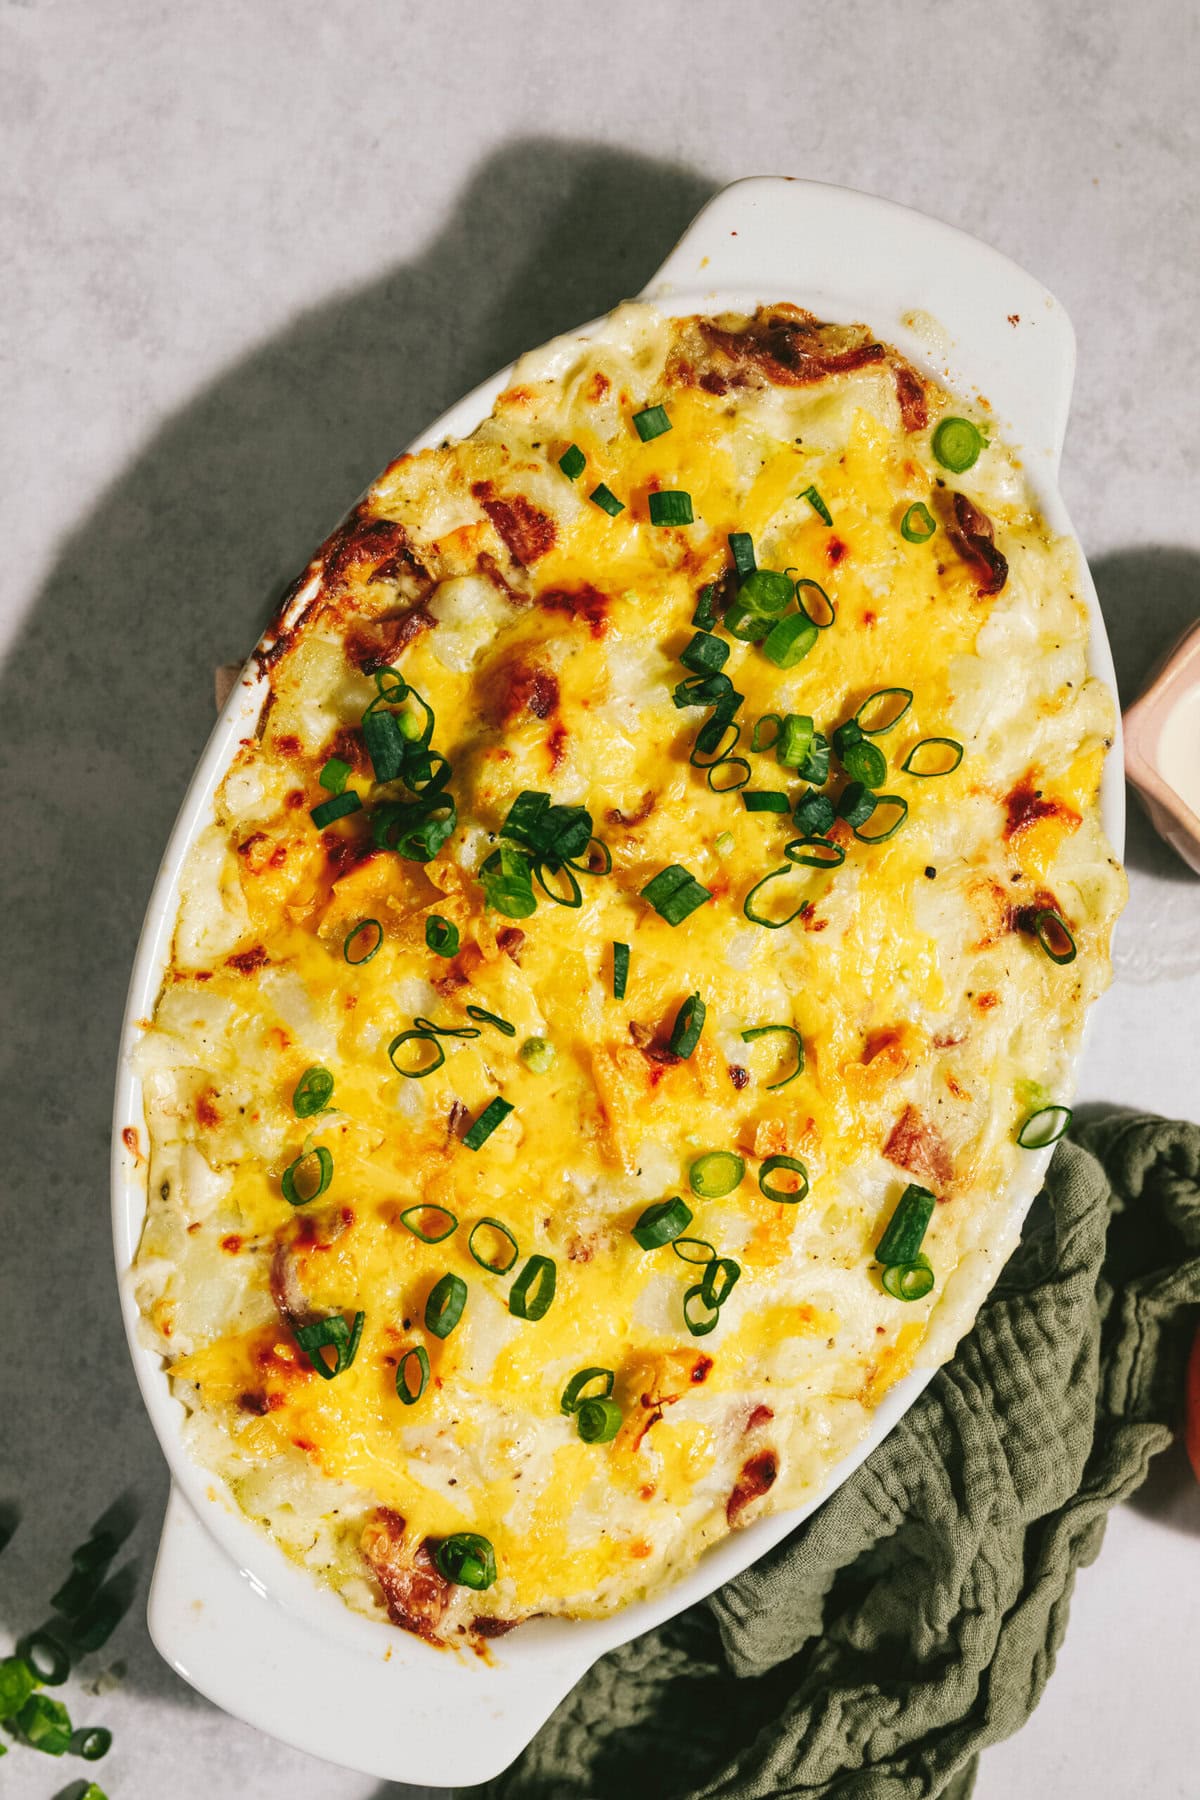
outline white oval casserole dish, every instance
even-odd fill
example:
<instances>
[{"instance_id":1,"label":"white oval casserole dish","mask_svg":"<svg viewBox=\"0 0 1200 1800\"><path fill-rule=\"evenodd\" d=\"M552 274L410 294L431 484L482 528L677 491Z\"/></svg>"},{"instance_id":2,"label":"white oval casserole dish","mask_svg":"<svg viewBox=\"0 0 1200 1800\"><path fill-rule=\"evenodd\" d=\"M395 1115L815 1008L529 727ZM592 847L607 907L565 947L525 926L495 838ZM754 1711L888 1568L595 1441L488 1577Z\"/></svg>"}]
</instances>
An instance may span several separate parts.
<instances>
[{"instance_id":1,"label":"white oval casserole dish","mask_svg":"<svg viewBox=\"0 0 1200 1800\"><path fill-rule=\"evenodd\" d=\"M129 1147L144 1142L144 1117L131 1053L155 1004L172 941L181 868L195 836L211 820L213 795L241 739L252 730L268 686L253 661L236 684L195 773L164 856L139 943L125 1015L116 1092L112 1167L114 1239L126 1331L143 1398L171 1470L172 1486L149 1604L150 1633L161 1654L186 1680L224 1709L296 1747L379 1778L437 1785L472 1785L497 1773L517 1755L567 1691L600 1655L695 1603L778 1543L868 1456L921 1392L933 1371L919 1370L886 1394L866 1437L809 1505L767 1517L724 1540L667 1593L600 1620L538 1620L494 1644L487 1660L440 1651L390 1626L360 1616L289 1561L182 1448L180 1403L173 1398L160 1358L142 1342L129 1275L146 1207L146 1161ZM739 310L788 299L834 321L862 322L958 393L986 398L1003 438L1019 452L1046 520L1056 533L1072 535L1056 484L1074 371L1074 331L1057 301L1011 261L966 235L901 206L842 189L780 177L736 182L708 203L641 297L671 314ZM476 389L425 431L413 450L467 434L488 414L510 377L506 369ZM1101 798L1104 828L1118 856L1123 845L1124 792L1119 741L1106 762ZM1112 661L1093 584L1080 554L1081 588L1090 612L1090 670L1116 691ZM1044 1172L1048 1151L1030 1157L1011 1202L1010 1229L1014 1238ZM290 604L298 611L308 594L307 584Z\"/></svg>"}]
</instances>

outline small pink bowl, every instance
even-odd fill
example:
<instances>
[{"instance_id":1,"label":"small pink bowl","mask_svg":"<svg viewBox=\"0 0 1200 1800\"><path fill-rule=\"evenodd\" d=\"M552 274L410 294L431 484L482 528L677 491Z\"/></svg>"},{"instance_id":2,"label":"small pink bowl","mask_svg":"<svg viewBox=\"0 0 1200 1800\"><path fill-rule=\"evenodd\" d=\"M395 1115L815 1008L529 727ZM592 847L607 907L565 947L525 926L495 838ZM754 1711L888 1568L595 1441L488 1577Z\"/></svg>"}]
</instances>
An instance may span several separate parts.
<instances>
[{"instance_id":1,"label":"small pink bowl","mask_svg":"<svg viewBox=\"0 0 1200 1800\"><path fill-rule=\"evenodd\" d=\"M1200 800L1200 623L1198 619L1165 657L1139 698L1124 714L1126 775L1142 800L1157 831L1196 873L1200 873L1200 815L1195 809ZM1195 760L1190 779L1180 771L1193 756Z\"/></svg>"}]
</instances>

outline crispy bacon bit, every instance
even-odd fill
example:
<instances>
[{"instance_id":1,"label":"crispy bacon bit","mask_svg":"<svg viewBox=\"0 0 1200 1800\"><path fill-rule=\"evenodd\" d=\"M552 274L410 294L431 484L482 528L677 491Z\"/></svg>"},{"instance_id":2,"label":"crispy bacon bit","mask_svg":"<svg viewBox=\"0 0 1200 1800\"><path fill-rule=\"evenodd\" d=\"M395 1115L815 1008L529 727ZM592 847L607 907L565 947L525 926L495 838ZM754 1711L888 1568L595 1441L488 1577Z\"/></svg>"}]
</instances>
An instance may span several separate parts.
<instances>
[{"instance_id":1,"label":"crispy bacon bit","mask_svg":"<svg viewBox=\"0 0 1200 1800\"><path fill-rule=\"evenodd\" d=\"M1043 817L1058 816L1075 824L1079 823L1079 815L1062 801L1045 798L1040 790L1034 788L1032 775L1028 774L1006 797L1007 817L1004 834L1006 839L1011 839Z\"/></svg>"},{"instance_id":2,"label":"crispy bacon bit","mask_svg":"<svg viewBox=\"0 0 1200 1800\"><path fill-rule=\"evenodd\" d=\"M552 672L534 661L517 655L503 662L491 673L483 705L484 712L490 723L500 728L512 726L526 713L544 721L553 714L559 703L559 687L557 679Z\"/></svg>"},{"instance_id":3,"label":"crispy bacon bit","mask_svg":"<svg viewBox=\"0 0 1200 1800\"><path fill-rule=\"evenodd\" d=\"M293 789L286 796L285 803L288 808L294 810L298 810L305 806L305 795L301 789Z\"/></svg>"},{"instance_id":4,"label":"crispy bacon bit","mask_svg":"<svg viewBox=\"0 0 1200 1800\"><path fill-rule=\"evenodd\" d=\"M714 1365L712 1357L701 1353L696 1358L690 1373L690 1379L693 1384L701 1384L706 1380Z\"/></svg>"},{"instance_id":5,"label":"crispy bacon bit","mask_svg":"<svg viewBox=\"0 0 1200 1800\"><path fill-rule=\"evenodd\" d=\"M608 377L600 370L595 370L589 382L588 398L594 403L598 403L608 394L611 385Z\"/></svg>"},{"instance_id":6,"label":"crispy bacon bit","mask_svg":"<svg viewBox=\"0 0 1200 1800\"><path fill-rule=\"evenodd\" d=\"M382 1589L390 1619L394 1624L431 1642L438 1642L438 1629L451 1596L451 1588L433 1561L429 1538L411 1550L405 1539L405 1520L390 1508L379 1507L365 1525L360 1540L360 1551Z\"/></svg>"},{"instance_id":7,"label":"crispy bacon bit","mask_svg":"<svg viewBox=\"0 0 1200 1800\"><path fill-rule=\"evenodd\" d=\"M230 1234L220 1239L220 1248L230 1254L237 1254L242 1250L243 1238L237 1234Z\"/></svg>"},{"instance_id":8,"label":"crispy bacon bit","mask_svg":"<svg viewBox=\"0 0 1200 1800\"><path fill-rule=\"evenodd\" d=\"M407 570L425 573L417 558L412 553L404 527L397 521L369 516L360 505L330 540L324 559L325 582L335 588L343 585L352 571L369 567L373 577L380 579L395 578Z\"/></svg>"},{"instance_id":9,"label":"crispy bacon bit","mask_svg":"<svg viewBox=\"0 0 1200 1800\"><path fill-rule=\"evenodd\" d=\"M456 1098L451 1105L447 1118L447 1141L454 1139L461 1139L465 1134L470 1116L470 1110L462 1101Z\"/></svg>"},{"instance_id":10,"label":"crispy bacon bit","mask_svg":"<svg viewBox=\"0 0 1200 1800\"><path fill-rule=\"evenodd\" d=\"M760 311L742 332L728 331L707 320L700 320L700 329L712 348L727 357L735 368L749 364L774 385L786 386L811 385L835 375L847 373L884 360L886 353L882 345L869 339L835 350L828 341L831 328L822 325L813 315L791 306Z\"/></svg>"},{"instance_id":11,"label":"crispy bacon bit","mask_svg":"<svg viewBox=\"0 0 1200 1800\"><path fill-rule=\"evenodd\" d=\"M496 558L486 551L481 551L477 558L477 570L499 591L515 604L524 605L529 597L510 583Z\"/></svg>"},{"instance_id":12,"label":"crispy bacon bit","mask_svg":"<svg viewBox=\"0 0 1200 1800\"><path fill-rule=\"evenodd\" d=\"M426 630L435 628L439 621L422 606L417 605L402 613L386 616L370 623L353 627L346 634L345 649L348 660L362 672L368 673L394 663L404 649Z\"/></svg>"},{"instance_id":13,"label":"crispy bacon bit","mask_svg":"<svg viewBox=\"0 0 1200 1800\"><path fill-rule=\"evenodd\" d=\"M764 1404L758 1404L752 1409L743 1428L744 1434L748 1434L774 1419L773 1410Z\"/></svg>"},{"instance_id":14,"label":"crispy bacon bit","mask_svg":"<svg viewBox=\"0 0 1200 1800\"><path fill-rule=\"evenodd\" d=\"M195 1111L198 1123L202 1126L211 1129L217 1127L221 1121L221 1115L215 1103L215 1090L210 1088L201 1092L197 1097L195 1103Z\"/></svg>"},{"instance_id":15,"label":"crispy bacon bit","mask_svg":"<svg viewBox=\"0 0 1200 1800\"><path fill-rule=\"evenodd\" d=\"M952 497L952 523L947 525L947 535L975 576L977 595L990 596L1001 591L1007 579L1008 569L1007 560L994 544L994 527L992 521L961 492L955 492Z\"/></svg>"},{"instance_id":16,"label":"crispy bacon bit","mask_svg":"<svg viewBox=\"0 0 1200 1800\"><path fill-rule=\"evenodd\" d=\"M536 596L536 604L544 610L565 613L586 623L595 639L603 638L607 629L607 615L611 602L611 598L588 582L572 589L547 589Z\"/></svg>"},{"instance_id":17,"label":"crispy bacon bit","mask_svg":"<svg viewBox=\"0 0 1200 1800\"><path fill-rule=\"evenodd\" d=\"M778 1463L774 1451L766 1450L751 1458L744 1464L740 1475L726 1503L727 1524L733 1526L742 1512L747 1506L767 1492L777 1479Z\"/></svg>"},{"instance_id":18,"label":"crispy bacon bit","mask_svg":"<svg viewBox=\"0 0 1200 1800\"><path fill-rule=\"evenodd\" d=\"M303 748L301 741L295 734L285 733L275 737L273 741L273 747L278 754L284 757L298 757L302 754Z\"/></svg>"},{"instance_id":19,"label":"crispy bacon bit","mask_svg":"<svg viewBox=\"0 0 1200 1800\"><path fill-rule=\"evenodd\" d=\"M546 740L546 748L550 764L552 770L557 770L564 759L566 743L569 735L566 726L559 720L552 728Z\"/></svg>"},{"instance_id":20,"label":"crispy bacon bit","mask_svg":"<svg viewBox=\"0 0 1200 1800\"><path fill-rule=\"evenodd\" d=\"M953 1162L946 1144L935 1127L925 1120L917 1108L908 1103L888 1136L883 1152L887 1159L912 1173L923 1176L944 1189L953 1179Z\"/></svg>"},{"instance_id":21,"label":"crispy bacon bit","mask_svg":"<svg viewBox=\"0 0 1200 1800\"><path fill-rule=\"evenodd\" d=\"M238 1404L241 1409L257 1416L264 1416L270 1409L270 1403L265 1393L247 1391L239 1395Z\"/></svg>"},{"instance_id":22,"label":"crispy bacon bit","mask_svg":"<svg viewBox=\"0 0 1200 1800\"><path fill-rule=\"evenodd\" d=\"M334 756L345 762L358 773L365 773L368 768L368 760L361 728L346 725L338 730L326 748L325 761Z\"/></svg>"},{"instance_id":23,"label":"crispy bacon bit","mask_svg":"<svg viewBox=\"0 0 1200 1800\"><path fill-rule=\"evenodd\" d=\"M506 926L496 933L496 945L515 965L520 966L520 955L526 936L524 931L514 926Z\"/></svg>"},{"instance_id":24,"label":"crispy bacon bit","mask_svg":"<svg viewBox=\"0 0 1200 1800\"><path fill-rule=\"evenodd\" d=\"M700 375L698 384L702 389L715 396L722 396L727 393L730 385L729 381L723 376L715 371L710 370Z\"/></svg>"},{"instance_id":25,"label":"crispy bacon bit","mask_svg":"<svg viewBox=\"0 0 1200 1800\"><path fill-rule=\"evenodd\" d=\"M928 406L924 386L915 371L905 364L899 362L894 369L895 386L904 430L910 433L924 429L928 423Z\"/></svg>"},{"instance_id":26,"label":"crispy bacon bit","mask_svg":"<svg viewBox=\"0 0 1200 1800\"><path fill-rule=\"evenodd\" d=\"M633 829L646 821L655 809L657 797L654 790L647 790L636 812L627 813L618 808L609 808L606 814L607 821L611 824L627 829Z\"/></svg>"},{"instance_id":27,"label":"crispy bacon bit","mask_svg":"<svg viewBox=\"0 0 1200 1800\"><path fill-rule=\"evenodd\" d=\"M835 536L829 539L825 551L826 557L831 566L838 566L848 553L848 546L839 538Z\"/></svg>"},{"instance_id":28,"label":"crispy bacon bit","mask_svg":"<svg viewBox=\"0 0 1200 1800\"><path fill-rule=\"evenodd\" d=\"M552 548L556 540L556 528L553 520L519 494L507 500L497 497L492 482L484 480L473 484L472 491L516 562L524 568L535 562Z\"/></svg>"},{"instance_id":29,"label":"crispy bacon bit","mask_svg":"<svg viewBox=\"0 0 1200 1800\"><path fill-rule=\"evenodd\" d=\"M345 836L333 831L322 832L322 846L335 880L345 874L350 868L362 865L382 855L369 839Z\"/></svg>"},{"instance_id":30,"label":"crispy bacon bit","mask_svg":"<svg viewBox=\"0 0 1200 1800\"><path fill-rule=\"evenodd\" d=\"M1044 911L1053 913L1061 918L1065 916L1055 895L1049 890L1039 889L1030 900L1010 909L1009 928L1027 935L1034 934L1034 921L1037 915Z\"/></svg>"},{"instance_id":31,"label":"crispy bacon bit","mask_svg":"<svg viewBox=\"0 0 1200 1800\"><path fill-rule=\"evenodd\" d=\"M999 1003L999 997L995 992L987 991L976 995L974 1002L975 1007L982 1012L990 1011Z\"/></svg>"},{"instance_id":32,"label":"crispy bacon bit","mask_svg":"<svg viewBox=\"0 0 1200 1800\"><path fill-rule=\"evenodd\" d=\"M749 1084L749 1072L743 1065L729 1065L728 1070L730 1079L735 1088L740 1091L745 1089Z\"/></svg>"},{"instance_id":33,"label":"crispy bacon bit","mask_svg":"<svg viewBox=\"0 0 1200 1800\"><path fill-rule=\"evenodd\" d=\"M471 1629L476 1636L486 1639L495 1639L505 1635L517 1627L522 1621L518 1619L509 1619L493 1618L480 1615L473 1619Z\"/></svg>"},{"instance_id":34,"label":"crispy bacon bit","mask_svg":"<svg viewBox=\"0 0 1200 1800\"><path fill-rule=\"evenodd\" d=\"M265 966L269 960L268 953L260 943L245 951L232 954L225 959L226 966L244 974L250 974Z\"/></svg>"}]
</instances>

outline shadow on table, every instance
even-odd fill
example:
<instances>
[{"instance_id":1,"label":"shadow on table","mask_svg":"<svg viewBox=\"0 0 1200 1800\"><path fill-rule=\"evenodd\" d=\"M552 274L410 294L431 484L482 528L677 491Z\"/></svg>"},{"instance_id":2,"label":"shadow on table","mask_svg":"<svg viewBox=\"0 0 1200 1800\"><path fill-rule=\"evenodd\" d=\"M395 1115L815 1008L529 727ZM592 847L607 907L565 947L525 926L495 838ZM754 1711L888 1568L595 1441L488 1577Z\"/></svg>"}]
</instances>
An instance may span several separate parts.
<instances>
[{"instance_id":1,"label":"shadow on table","mask_svg":"<svg viewBox=\"0 0 1200 1800\"><path fill-rule=\"evenodd\" d=\"M166 1473L138 1399L115 1305L107 1206L107 1143L119 1022L138 928L171 821L213 721L212 669L248 652L289 578L387 460L460 394L525 348L604 310L642 285L715 185L694 171L586 144L533 140L506 147L482 165L428 249L364 289L314 308L229 370L167 423L87 515L71 526L0 676L7 763L7 954L0 965L0 1007L7 1024L3 1139L7 1181L5 1383L3 1500L24 1515L6 1554L2 1625L19 1633L37 1623L94 1515L131 1482L143 1499L146 1521L130 1547L148 1552L165 1497ZM112 1642L137 1688L200 1704L151 1652L139 1605Z\"/></svg>"}]
</instances>

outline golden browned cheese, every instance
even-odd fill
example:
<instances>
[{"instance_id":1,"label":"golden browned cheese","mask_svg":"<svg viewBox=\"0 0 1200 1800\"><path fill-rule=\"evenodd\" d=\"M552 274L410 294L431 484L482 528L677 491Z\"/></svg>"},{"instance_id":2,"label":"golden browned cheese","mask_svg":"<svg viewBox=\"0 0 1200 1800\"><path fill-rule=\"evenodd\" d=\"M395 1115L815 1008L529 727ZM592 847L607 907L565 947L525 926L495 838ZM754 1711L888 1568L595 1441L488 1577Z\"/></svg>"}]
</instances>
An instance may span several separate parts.
<instances>
[{"instance_id":1,"label":"golden browned cheese","mask_svg":"<svg viewBox=\"0 0 1200 1800\"><path fill-rule=\"evenodd\" d=\"M860 328L829 327L782 305L748 318L672 320L630 305L587 340L565 339L530 357L472 438L396 461L302 577L261 654L271 685L257 738L240 747L186 867L171 970L139 1052L151 1139L150 1207L135 1278L148 1328L188 1409L190 1446L285 1549L359 1606L440 1643L486 1639L532 1613L605 1613L666 1583L730 1528L815 1494L900 1376L951 1351L1008 1253L1025 1118L1065 1094L1085 1009L1103 987L1124 882L1101 832L1097 801L1113 703L1086 671L1086 622L1071 545L1053 538L984 412L947 396ZM886 727L905 697L863 705L882 688L912 692L902 717L876 735L875 813L806 830L791 815L810 785L850 813L843 757L812 784L778 759L778 722L794 714L827 739L847 721ZM759 570L789 573L820 631L792 667L730 632L743 615L729 534L750 539ZM909 1182L937 1197L924 1240L932 1291L907 1302L886 1289L875 1247ZM715 770L695 745L713 705L675 704L699 604L737 700ZM675 1196L692 1211L686 1234L730 1266L705 1296L703 1265L632 1235L644 1210ZM572 1375L609 1370L621 1425L610 1442L587 1443L560 1401ZM514 801L541 793L591 850L502 835ZM488 1538L498 1573L480 1592L448 1580L439 1545L465 1531ZM316 1322L362 1328L350 1366L323 1379L299 1339ZM930 447L945 414L972 418L985 440L972 467L951 475ZM712 1150L741 1158L742 1178L718 1198L693 1192L693 1165ZM517 1253L503 1275L474 1260L470 1234L483 1218L501 1221ZM687 871L696 908L673 924L644 892L667 869ZM426 1323L430 1291L447 1274L466 1284L462 1318L444 1338ZM513 1304L532 1256L554 1264L555 1297L540 1319ZM333 1079L325 1108L300 1117L296 1086L315 1067ZM321 774L360 804L323 824ZM403 772L376 782L381 713ZM472 1241L488 1263L507 1262L509 1239L483 1227ZM705 1006L695 1047L680 1038L679 1014L692 994ZM398 1364L416 1385L422 1348L429 1384L410 1405L397 1392ZM691 523L654 524L659 495L675 493ZM497 1098L510 1108L484 1141L471 1128ZM656 406L669 427L642 441L633 416ZM628 984L614 995L614 944L629 946ZM508 912L488 872L507 858Z\"/></svg>"}]
</instances>

